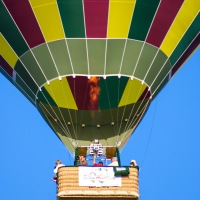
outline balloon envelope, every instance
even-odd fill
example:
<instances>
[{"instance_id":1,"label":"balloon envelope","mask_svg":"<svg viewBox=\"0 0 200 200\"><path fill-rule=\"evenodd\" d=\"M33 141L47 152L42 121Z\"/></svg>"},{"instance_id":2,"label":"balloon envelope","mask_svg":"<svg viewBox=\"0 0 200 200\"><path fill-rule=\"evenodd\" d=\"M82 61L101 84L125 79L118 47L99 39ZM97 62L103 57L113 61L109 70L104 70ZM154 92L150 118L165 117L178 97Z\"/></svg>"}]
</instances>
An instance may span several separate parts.
<instances>
[{"instance_id":1,"label":"balloon envelope","mask_svg":"<svg viewBox=\"0 0 200 200\"><path fill-rule=\"evenodd\" d=\"M152 100L179 69L185 61L199 45L200 37L200 2L195 0L136 0L117 1L113 0L49 0L41 1L35 0L15 2L8 0L0 1L0 70L30 101L39 111L46 121L71 152L79 145L88 145L95 139L99 139L103 145L123 147L144 115Z\"/></svg>"}]
</instances>

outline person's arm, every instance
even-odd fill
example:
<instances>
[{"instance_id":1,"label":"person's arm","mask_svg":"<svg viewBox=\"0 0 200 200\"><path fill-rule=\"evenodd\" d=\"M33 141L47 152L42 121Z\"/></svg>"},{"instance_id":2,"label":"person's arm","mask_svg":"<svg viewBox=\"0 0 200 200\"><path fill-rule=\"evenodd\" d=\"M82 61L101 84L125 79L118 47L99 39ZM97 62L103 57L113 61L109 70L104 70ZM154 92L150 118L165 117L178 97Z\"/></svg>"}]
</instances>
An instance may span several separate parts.
<instances>
[{"instance_id":1,"label":"person's arm","mask_svg":"<svg viewBox=\"0 0 200 200\"><path fill-rule=\"evenodd\" d=\"M94 155L93 157L93 162L94 166L96 162L96 157Z\"/></svg>"}]
</instances>

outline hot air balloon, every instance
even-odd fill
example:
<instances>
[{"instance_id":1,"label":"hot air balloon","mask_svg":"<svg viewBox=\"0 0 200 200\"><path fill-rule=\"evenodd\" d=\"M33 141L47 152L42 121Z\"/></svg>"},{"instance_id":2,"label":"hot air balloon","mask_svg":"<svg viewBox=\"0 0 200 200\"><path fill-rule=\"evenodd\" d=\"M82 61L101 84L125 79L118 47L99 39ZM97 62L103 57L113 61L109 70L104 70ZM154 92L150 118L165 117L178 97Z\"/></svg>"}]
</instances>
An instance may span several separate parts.
<instances>
[{"instance_id":1,"label":"hot air balloon","mask_svg":"<svg viewBox=\"0 0 200 200\"><path fill-rule=\"evenodd\" d=\"M200 39L200 2L196 0L128 0L124 1L108 0L47 0L41 1L35 0L15 2L8 0L2 0L0 4L0 71L17 89L21 91L38 110L55 133L72 154L88 145L97 140L104 146L110 146L122 149L145 114L151 102L160 91L175 74L186 60L198 47Z\"/></svg>"}]
</instances>

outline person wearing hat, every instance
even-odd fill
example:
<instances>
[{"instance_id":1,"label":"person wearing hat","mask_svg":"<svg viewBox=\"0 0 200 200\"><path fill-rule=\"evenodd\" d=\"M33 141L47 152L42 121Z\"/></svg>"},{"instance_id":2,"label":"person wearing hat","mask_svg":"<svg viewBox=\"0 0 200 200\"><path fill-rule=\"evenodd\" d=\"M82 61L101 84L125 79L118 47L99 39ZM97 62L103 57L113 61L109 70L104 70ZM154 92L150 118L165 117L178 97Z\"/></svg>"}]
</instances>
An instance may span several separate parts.
<instances>
[{"instance_id":1,"label":"person wearing hat","mask_svg":"<svg viewBox=\"0 0 200 200\"><path fill-rule=\"evenodd\" d=\"M132 167L137 166L136 161L135 160L131 160L130 162L130 166L134 166Z\"/></svg>"},{"instance_id":2,"label":"person wearing hat","mask_svg":"<svg viewBox=\"0 0 200 200\"><path fill-rule=\"evenodd\" d=\"M130 166L133 167L138 168L139 171L139 168L135 160L131 160L130 162Z\"/></svg>"},{"instance_id":3,"label":"person wearing hat","mask_svg":"<svg viewBox=\"0 0 200 200\"><path fill-rule=\"evenodd\" d=\"M100 160L97 164L96 161L96 156L94 156L93 159L93 165L96 166L102 167L103 166L103 162L101 161Z\"/></svg>"},{"instance_id":4,"label":"person wearing hat","mask_svg":"<svg viewBox=\"0 0 200 200\"><path fill-rule=\"evenodd\" d=\"M103 166L103 162L101 161L97 162L99 163L94 163L94 166L97 166L102 167Z\"/></svg>"},{"instance_id":5,"label":"person wearing hat","mask_svg":"<svg viewBox=\"0 0 200 200\"><path fill-rule=\"evenodd\" d=\"M101 161L100 160L97 164L96 161L96 156L94 156L93 159L93 163L95 167L102 167L103 166L103 162Z\"/></svg>"}]
</instances>

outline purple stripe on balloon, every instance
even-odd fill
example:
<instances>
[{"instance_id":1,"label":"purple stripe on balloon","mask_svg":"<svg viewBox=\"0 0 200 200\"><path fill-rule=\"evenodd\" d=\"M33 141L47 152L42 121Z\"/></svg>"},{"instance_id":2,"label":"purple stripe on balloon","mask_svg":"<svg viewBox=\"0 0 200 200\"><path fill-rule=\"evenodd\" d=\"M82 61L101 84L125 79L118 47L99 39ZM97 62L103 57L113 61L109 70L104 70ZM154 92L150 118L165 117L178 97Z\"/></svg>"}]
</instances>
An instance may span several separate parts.
<instances>
[{"instance_id":1,"label":"purple stripe on balloon","mask_svg":"<svg viewBox=\"0 0 200 200\"><path fill-rule=\"evenodd\" d=\"M87 38L106 38L107 34L108 13L109 4L109 0L97 0L93 1L89 0L84 0L84 9L86 28L86 34Z\"/></svg>"},{"instance_id":2,"label":"purple stripe on balloon","mask_svg":"<svg viewBox=\"0 0 200 200\"><path fill-rule=\"evenodd\" d=\"M10 65L6 62L4 58L0 55L0 66L11 78L13 74L13 70Z\"/></svg>"},{"instance_id":3,"label":"purple stripe on balloon","mask_svg":"<svg viewBox=\"0 0 200 200\"><path fill-rule=\"evenodd\" d=\"M142 94L138 100L139 101L141 101L145 99L149 99L151 95L150 90L147 90L150 88L147 87Z\"/></svg>"},{"instance_id":4,"label":"purple stripe on balloon","mask_svg":"<svg viewBox=\"0 0 200 200\"><path fill-rule=\"evenodd\" d=\"M159 48L168 31L181 6L183 2L183 0L175 0L177 1L171 0L162 0L151 28L147 38L147 42Z\"/></svg>"},{"instance_id":5,"label":"purple stripe on balloon","mask_svg":"<svg viewBox=\"0 0 200 200\"><path fill-rule=\"evenodd\" d=\"M21 32L23 36L28 44L30 48L32 48L40 44L45 42L45 41L39 26L37 22L31 7L29 1L18 1L8 0L4 0L4 2L7 8L12 16L14 20Z\"/></svg>"},{"instance_id":6,"label":"purple stripe on balloon","mask_svg":"<svg viewBox=\"0 0 200 200\"><path fill-rule=\"evenodd\" d=\"M98 102L95 104L91 105L91 101L90 90L91 89L89 84L89 80L88 77L78 76L74 78L72 77L67 77L67 80L69 85L71 89L71 91L73 95L77 106L79 110L98 110Z\"/></svg>"}]
</instances>

